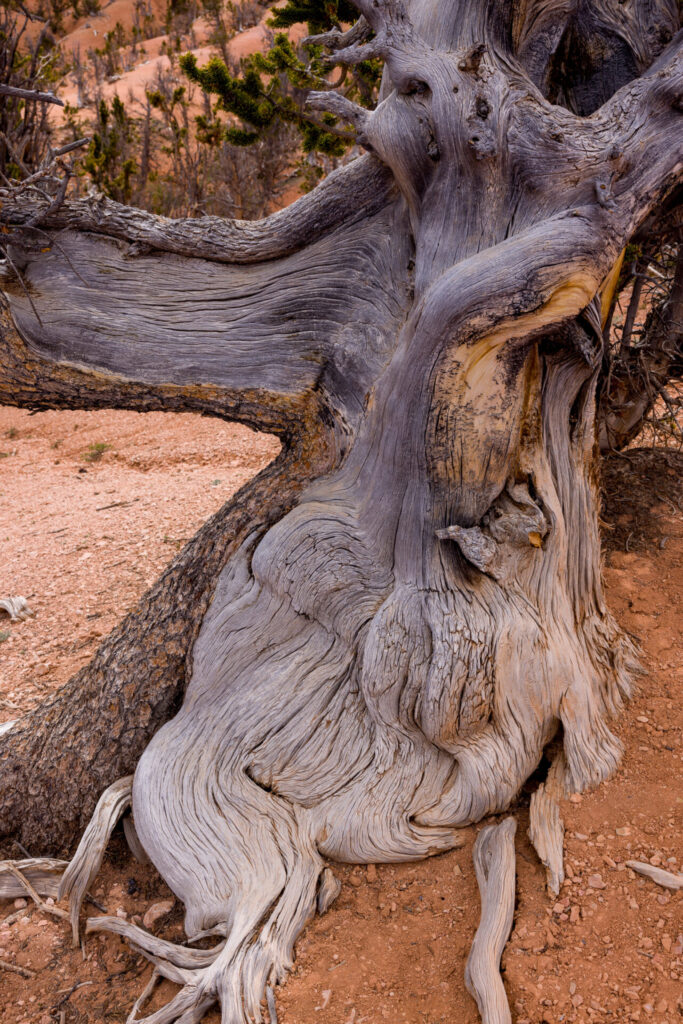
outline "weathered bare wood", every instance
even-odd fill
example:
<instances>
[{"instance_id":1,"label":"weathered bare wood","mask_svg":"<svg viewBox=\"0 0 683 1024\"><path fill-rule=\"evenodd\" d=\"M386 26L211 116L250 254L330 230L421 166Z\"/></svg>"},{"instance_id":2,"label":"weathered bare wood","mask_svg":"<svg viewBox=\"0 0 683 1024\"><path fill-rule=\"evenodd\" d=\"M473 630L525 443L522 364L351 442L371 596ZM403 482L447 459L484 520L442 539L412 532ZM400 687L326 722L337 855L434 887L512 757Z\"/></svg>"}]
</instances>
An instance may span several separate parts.
<instances>
[{"instance_id":1,"label":"weathered bare wood","mask_svg":"<svg viewBox=\"0 0 683 1024\"><path fill-rule=\"evenodd\" d=\"M180 991L150 1022L197 1021L216 1001L229 1024L258 1018L262 999L291 967L295 938L316 910L325 910L336 888L323 858L354 862L406 861L459 845L461 826L507 809L562 724L562 753L532 807L532 831L556 887L562 877L556 792L594 786L616 769L621 751L609 723L628 695L635 654L606 609L601 588L595 464L595 389L602 353L601 292L629 238L681 180L683 143L681 37L649 39L634 66L635 41L620 51L614 9L577 27L571 10L557 2L560 37L538 4L519 5L513 19L480 0L455 5L361 0L359 7L375 34L353 33L335 59L352 62L379 53L386 62L381 104L366 114L325 94L313 102L349 118L373 156L350 165L286 212L254 226L210 220L171 222L90 198L46 215L45 199L8 197L0 215L11 228L0 372L0 398L29 406L193 408L275 430L286 444L282 458L204 529L96 658L55 700L0 735L0 833L11 836L21 806L30 847L67 845L106 785L131 772L136 839L185 907L187 934L220 937L210 954L166 944L116 917L88 924L126 936ZM513 820L483 831L474 851L484 907L467 979L490 1021L510 1020L498 967L514 899ZM586 86L579 77L598 29L625 59ZM52 245L47 254L25 225L41 214ZM664 25L670 0L649 0L656 8L647 25ZM87 857L77 854L73 871L84 879ZM109 827L96 828L99 857ZM49 811L31 796L44 787Z\"/></svg>"},{"instance_id":2,"label":"weathered bare wood","mask_svg":"<svg viewBox=\"0 0 683 1024\"><path fill-rule=\"evenodd\" d=\"M316 189L285 209L260 221L231 221L217 217L173 219L155 216L142 210L121 205L96 192L80 199L67 201L47 219L41 219L51 202L37 190L28 195L0 188L0 222L19 228L36 220L45 229L74 228L108 236L145 248L218 262L245 264L280 258L297 251L323 235L345 224L361 221L377 212L384 206L392 191L391 177L379 161L364 157L332 173ZM353 205L349 205L348 196L354 195Z\"/></svg>"},{"instance_id":3,"label":"weathered bare wood","mask_svg":"<svg viewBox=\"0 0 683 1024\"><path fill-rule=\"evenodd\" d=\"M38 892L30 878L31 874L35 877L42 889L52 894L53 890L53 883L49 869L41 868L36 869L34 859L30 858L27 862L28 866L26 875L23 871L24 861L3 861L1 870L6 874L14 878L22 895L27 895L40 910L61 920L68 920L69 915L65 911L42 899L42 894Z\"/></svg>"},{"instance_id":4,"label":"weathered bare wood","mask_svg":"<svg viewBox=\"0 0 683 1024\"><path fill-rule=\"evenodd\" d=\"M212 517L179 554L160 579L101 646L92 663L79 671L56 695L0 734L0 771L7 784L0 787L0 834L4 839L16 835L33 849L60 851L72 848L82 833L103 790L115 780L133 771L152 735L174 713L181 701L191 669L187 659L223 568L248 535L260 535L289 509L312 476L323 473L330 463L329 444L322 433L295 440L286 453L238 492L234 499ZM47 799L32 800L30 794L35 791L48 794Z\"/></svg>"},{"instance_id":5,"label":"weathered bare wood","mask_svg":"<svg viewBox=\"0 0 683 1024\"><path fill-rule=\"evenodd\" d=\"M130 805L131 800L133 776L127 776L114 783L102 794L78 847L61 880L59 890L59 900L68 899L70 904L70 918L72 930L72 940L75 947L79 946L79 920L80 910L87 891L100 869L108 841L116 824Z\"/></svg>"},{"instance_id":6,"label":"weathered bare wood","mask_svg":"<svg viewBox=\"0 0 683 1024\"><path fill-rule=\"evenodd\" d=\"M64 102L52 93L22 88L10 85L6 83L0 83L0 94L14 98L37 102L42 102L64 106Z\"/></svg>"},{"instance_id":7,"label":"weathered bare wood","mask_svg":"<svg viewBox=\"0 0 683 1024\"><path fill-rule=\"evenodd\" d=\"M317 910L320 915L324 914L336 899L341 891L341 884L330 868L325 868L322 872L320 878L317 899Z\"/></svg>"},{"instance_id":8,"label":"weathered bare wood","mask_svg":"<svg viewBox=\"0 0 683 1024\"><path fill-rule=\"evenodd\" d=\"M0 898L14 898L26 896L26 887L10 869L10 865L19 865L24 880L29 882L40 895L57 899L61 877L70 862L49 858L28 858L22 861L0 861Z\"/></svg>"},{"instance_id":9,"label":"weathered bare wood","mask_svg":"<svg viewBox=\"0 0 683 1024\"><path fill-rule=\"evenodd\" d=\"M560 816L560 810L558 802L543 783L532 794L530 802L530 824L528 832L530 840L546 870L548 891L555 896L559 895L564 876L563 856L564 824Z\"/></svg>"},{"instance_id":10,"label":"weathered bare wood","mask_svg":"<svg viewBox=\"0 0 683 1024\"><path fill-rule=\"evenodd\" d=\"M0 599L0 610L6 611L12 621L21 621L32 616L34 614L29 607L26 598L19 596Z\"/></svg>"},{"instance_id":11,"label":"weathered bare wood","mask_svg":"<svg viewBox=\"0 0 683 1024\"><path fill-rule=\"evenodd\" d=\"M142 864L149 864L150 860L140 842L136 832L132 815L126 814L123 818L123 828L127 843L131 852L137 861Z\"/></svg>"},{"instance_id":12,"label":"weathered bare wood","mask_svg":"<svg viewBox=\"0 0 683 1024\"><path fill-rule=\"evenodd\" d=\"M481 917L465 969L465 984L477 1003L483 1024L511 1024L512 1019L506 994L500 974L500 959L511 930L514 912L515 886L515 862L514 839L517 819L510 817L496 825L487 826L478 834L473 851L474 865L482 903Z\"/></svg>"},{"instance_id":13,"label":"weathered bare wood","mask_svg":"<svg viewBox=\"0 0 683 1024\"><path fill-rule=\"evenodd\" d=\"M675 891L683 888L683 874L675 874L644 862L630 860L626 862L626 866L637 873L642 875L652 880L658 885Z\"/></svg>"},{"instance_id":14,"label":"weathered bare wood","mask_svg":"<svg viewBox=\"0 0 683 1024\"><path fill-rule=\"evenodd\" d=\"M78 407L104 405L208 412L282 434L299 430L317 401L316 394L335 347L344 339L349 318L358 323L370 344L343 379L328 384L328 392L341 391L338 401L357 404L383 359L382 340L404 310L395 260L400 250L400 213L394 206L358 225L344 226L327 239L287 258L253 266L228 266L175 256L154 254L132 258L123 244L69 231L60 233L50 250L42 233L13 246L12 257L21 274L21 282L5 282L11 317L0 324L0 400L12 404ZM340 278L335 260L346 259L349 273ZM404 277L409 257L404 240Z\"/></svg>"}]
</instances>

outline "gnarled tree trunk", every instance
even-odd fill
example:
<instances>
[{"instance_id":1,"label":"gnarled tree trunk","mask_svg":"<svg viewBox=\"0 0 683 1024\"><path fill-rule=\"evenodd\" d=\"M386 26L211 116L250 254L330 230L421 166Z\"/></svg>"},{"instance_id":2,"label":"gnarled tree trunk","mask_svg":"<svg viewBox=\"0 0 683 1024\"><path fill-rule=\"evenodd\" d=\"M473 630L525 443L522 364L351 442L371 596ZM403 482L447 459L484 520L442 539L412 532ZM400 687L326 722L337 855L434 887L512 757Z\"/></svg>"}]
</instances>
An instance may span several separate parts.
<instances>
[{"instance_id":1,"label":"gnarled tree trunk","mask_svg":"<svg viewBox=\"0 0 683 1024\"><path fill-rule=\"evenodd\" d=\"M104 785L133 770L134 821L142 846L185 906L188 935L212 928L226 937L208 965L191 967L189 953L154 955L163 972L186 987L155 1022L196 1019L217 999L226 1023L257 1017L264 986L289 968L295 937L314 910L323 857L358 862L413 859L455 846L460 826L507 807L561 729L565 788L579 790L604 780L618 763L619 745L607 724L628 692L634 653L605 608L601 587L596 506L595 387L602 347L602 291L626 241L681 177L683 72L674 3L521 3L509 8L477 0L456 4L357 0L375 36L334 54L340 64L381 56L386 66L382 103L369 113L330 93L314 94L311 104L351 121L370 155L347 166L285 212L254 226L216 221L171 222L89 198L46 213L43 200L6 201L1 217L15 228L11 258L24 282L7 279L0 399L24 405L200 409L277 432L286 453L205 527L134 613L67 688L1 737L0 826L6 837L19 830L35 852L69 845Z\"/></svg>"}]
</instances>

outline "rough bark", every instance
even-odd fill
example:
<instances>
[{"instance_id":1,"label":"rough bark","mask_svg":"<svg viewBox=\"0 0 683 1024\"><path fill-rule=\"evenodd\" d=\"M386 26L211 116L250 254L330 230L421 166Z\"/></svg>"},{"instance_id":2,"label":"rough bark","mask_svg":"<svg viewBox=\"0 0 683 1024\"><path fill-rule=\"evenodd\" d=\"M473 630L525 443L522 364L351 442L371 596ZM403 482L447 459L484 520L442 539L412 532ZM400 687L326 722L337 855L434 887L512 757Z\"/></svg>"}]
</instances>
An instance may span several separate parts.
<instances>
[{"instance_id":1,"label":"rough bark","mask_svg":"<svg viewBox=\"0 0 683 1024\"><path fill-rule=\"evenodd\" d=\"M562 725L554 785L576 791L597 784L615 769L621 749L608 724L628 693L634 652L608 613L602 596L596 506L595 386L602 355L603 292L626 241L681 179L683 146L681 37L665 46L672 5L649 3L617 29L612 4L562 6L562 35L550 30L540 3L510 19L504 6L473 0L457 5L357 0L370 29L335 39L339 64L379 56L385 61L384 100L371 113L318 93L311 103L349 121L372 156L338 173L321 194L254 228L206 224L215 252L193 250L204 223L165 222L89 200L48 216L37 200L27 221L10 201L3 213L13 230L0 370L0 397L36 407L98 405L199 409L277 431L285 444L284 456L202 531L131 618L62 694L1 737L0 829L11 836L21 799L30 807L25 839L54 850L72 841L84 808L77 790L88 774L86 809L106 786L133 771L133 819L138 842L186 907L186 931L222 937L211 952L170 946L115 918L88 926L123 933L182 991L150 1023L197 1020L217 1000L226 1024L259 1018L261 997L290 969L296 935L333 889L321 858L366 862L412 859L456 846L460 826L507 809ZM70 872L82 881L101 851L87 842ZM600 80L595 39L608 38L613 56ZM359 216L357 185L365 174L373 185ZM641 25L649 26L647 45L636 44ZM574 74L569 56L585 55Z\"/></svg>"}]
</instances>

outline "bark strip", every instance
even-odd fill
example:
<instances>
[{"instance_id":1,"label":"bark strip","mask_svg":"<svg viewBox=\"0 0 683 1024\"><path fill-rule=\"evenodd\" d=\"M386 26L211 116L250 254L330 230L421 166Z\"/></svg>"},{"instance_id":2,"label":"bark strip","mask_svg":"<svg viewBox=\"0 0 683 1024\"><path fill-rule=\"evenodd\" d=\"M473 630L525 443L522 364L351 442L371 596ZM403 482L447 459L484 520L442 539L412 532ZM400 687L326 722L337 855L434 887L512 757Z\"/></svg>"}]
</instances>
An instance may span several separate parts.
<instances>
[{"instance_id":1,"label":"bark strip","mask_svg":"<svg viewBox=\"0 0 683 1024\"><path fill-rule=\"evenodd\" d=\"M548 891L553 895L558 896L564 878L563 855L564 824L560 816L559 805L545 785L541 784L531 797L530 806L530 815L529 838L546 870Z\"/></svg>"}]
</instances>

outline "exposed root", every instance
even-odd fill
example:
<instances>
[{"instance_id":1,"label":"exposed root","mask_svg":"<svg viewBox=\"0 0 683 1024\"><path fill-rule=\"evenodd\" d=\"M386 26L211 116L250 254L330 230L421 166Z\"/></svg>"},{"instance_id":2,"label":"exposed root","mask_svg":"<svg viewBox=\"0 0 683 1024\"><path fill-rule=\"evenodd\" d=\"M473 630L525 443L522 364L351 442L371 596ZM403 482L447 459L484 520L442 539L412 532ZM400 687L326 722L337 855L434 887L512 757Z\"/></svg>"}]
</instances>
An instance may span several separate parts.
<instances>
[{"instance_id":1,"label":"exposed root","mask_svg":"<svg viewBox=\"0 0 683 1024\"><path fill-rule=\"evenodd\" d=\"M155 988L161 976L155 967L149 981L136 1001L126 1021L126 1024L135 1024L138 1014L152 995Z\"/></svg>"},{"instance_id":2,"label":"exposed root","mask_svg":"<svg viewBox=\"0 0 683 1024\"><path fill-rule=\"evenodd\" d=\"M547 790L545 785L541 784L531 797L530 806L530 824L528 832L529 838L546 870L548 890L555 896L559 895L561 885L564 880L563 853L564 823L560 817L559 806L556 800Z\"/></svg>"},{"instance_id":3,"label":"exposed root","mask_svg":"<svg viewBox=\"0 0 683 1024\"><path fill-rule=\"evenodd\" d=\"M274 993L272 988L269 984L266 989L266 1000L269 1013L270 1024L278 1024L276 1006Z\"/></svg>"},{"instance_id":4,"label":"exposed root","mask_svg":"<svg viewBox=\"0 0 683 1024\"><path fill-rule=\"evenodd\" d=\"M683 874L674 874L658 867L642 862L630 860L626 862L626 866L635 872L644 876L650 879L660 886L676 891L677 890L683 889Z\"/></svg>"},{"instance_id":5,"label":"exposed root","mask_svg":"<svg viewBox=\"0 0 683 1024\"><path fill-rule=\"evenodd\" d=\"M113 784L102 794L77 849L62 878L58 894L59 899L70 898L70 917L72 928L73 946L79 946L79 919L80 909L88 888L100 869L108 841L115 826L121 816L130 805L131 799L133 776L126 776Z\"/></svg>"},{"instance_id":6,"label":"exposed root","mask_svg":"<svg viewBox=\"0 0 683 1024\"><path fill-rule=\"evenodd\" d=\"M25 894L29 896L40 910L52 916L62 919L68 920L69 916L66 912L59 908L45 902L29 881L25 877L14 862L7 861L7 869L17 880L19 884L23 886Z\"/></svg>"},{"instance_id":7,"label":"exposed root","mask_svg":"<svg viewBox=\"0 0 683 1024\"><path fill-rule=\"evenodd\" d=\"M324 869L310 844L290 866L283 887L279 878L269 890L268 884L259 884L253 892L240 892L240 901L229 932L225 924L208 929L193 939L209 934L220 934L223 940L210 950L197 949L168 942L127 921L112 916L89 918L85 932L108 931L124 937L153 964L157 974L181 986L181 990L166 1006L145 1018L138 1018L137 1014L147 998L143 993L129 1019L130 1023L140 1020L140 1024L189 1024L200 1021L209 1008L216 1003L221 1004L223 1024L240 1024L261 1019L261 1002L265 995L271 1020L277 1021L272 987L283 980L292 965L294 940L320 904L320 894L328 906L340 887L329 868Z\"/></svg>"},{"instance_id":8,"label":"exposed root","mask_svg":"<svg viewBox=\"0 0 683 1024\"><path fill-rule=\"evenodd\" d=\"M151 959L155 958L169 965L169 972L173 966L182 970L200 969L210 965L214 962L225 944L224 941L211 950L194 949L172 943L157 937L138 926L114 916L89 918L86 924L86 934L103 931L107 931L124 937L144 955ZM168 976L160 965L158 969L163 976ZM172 980L179 976L176 971Z\"/></svg>"},{"instance_id":9,"label":"exposed root","mask_svg":"<svg viewBox=\"0 0 683 1024\"><path fill-rule=\"evenodd\" d=\"M467 988L477 1003L483 1024L511 1024L511 1015L503 983L499 972L501 955L512 926L515 894L515 862L514 839L517 823L513 816L496 825L487 826L479 833L473 849L474 864L482 902L481 917L465 970L465 981Z\"/></svg>"},{"instance_id":10,"label":"exposed root","mask_svg":"<svg viewBox=\"0 0 683 1024\"><path fill-rule=\"evenodd\" d=\"M57 895L58 879L57 874L62 872L66 862L47 859L29 858L25 860L0 862L0 896L6 897L21 896L28 896L42 912L62 920L69 920L69 915L65 911L43 900L43 895L53 898Z\"/></svg>"}]
</instances>

